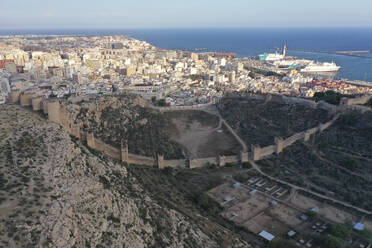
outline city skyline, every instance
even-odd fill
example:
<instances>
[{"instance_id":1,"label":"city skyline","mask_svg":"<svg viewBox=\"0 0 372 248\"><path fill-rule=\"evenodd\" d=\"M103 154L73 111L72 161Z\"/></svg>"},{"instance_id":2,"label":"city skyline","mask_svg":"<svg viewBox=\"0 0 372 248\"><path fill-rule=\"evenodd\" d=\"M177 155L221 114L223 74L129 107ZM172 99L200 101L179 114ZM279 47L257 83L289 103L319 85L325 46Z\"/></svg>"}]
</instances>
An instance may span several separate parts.
<instances>
[{"instance_id":1,"label":"city skyline","mask_svg":"<svg viewBox=\"0 0 372 248\"><path fill-rule=\"evenodd\" d=\"M212 1L208 0L200 1L193 0L185 2L177 2L168 0L156 1L141 0L137 1L125 1L111 0L104 3L96 0L90 1L85 0L79 1L66 0L62 2L38 0L31 1L21 0L14 1L3 0L2 6L3 10L0 14L0 29L48 29L52 28L59 29L70 28L156 28L224 28L233 27L238 28L261 27L372 27L372 19L369 15L372 11L372 2L365 0L356 0L352 2L344 0L340 1L331 0L326 2L318 0L298 3L298 1L284 0L280 2L271 0L263 1L247 1L239 0L228 2L220 0Z\"/></svg>"}]
</instances>

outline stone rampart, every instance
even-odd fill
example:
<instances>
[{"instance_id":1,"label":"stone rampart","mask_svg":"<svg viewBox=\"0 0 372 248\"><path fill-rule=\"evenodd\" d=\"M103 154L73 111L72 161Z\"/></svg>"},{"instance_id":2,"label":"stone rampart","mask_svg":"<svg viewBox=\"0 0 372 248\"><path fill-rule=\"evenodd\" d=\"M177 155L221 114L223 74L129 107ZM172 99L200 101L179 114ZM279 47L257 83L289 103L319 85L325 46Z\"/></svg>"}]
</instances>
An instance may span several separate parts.
<instances>
[{"instance_id":1,"label":"stone rampart","mask_svg":"<svg viewBox=\"0 0 372 248\"><path fill-rule=\"evenodd\" d=\"M318 104L314 101L306 99L294 97L280 96L281 100L281 102L288 104L299 104L304 105L311 108L316 109L318 106Z\"/></svg>"},{"instance_id":2,"label":"stone rampart","mask_svg":"<svg viewBox=\"0 0 372 248\"><path fill-rule=\"evenodd\" d=\"M307 130L306 131L297 133L283 140L282 138L278 137L275 138L275 144L273 145L268 146L264 147L260 147L259 145L252 145L252 152L251 159L255 161L259 160L263 158L271 155L275 153L278 154L282 152L282 150L291 145L297 141L302 140L307 141L310 139L311 135L313 135L318 132L322 132L328 128L337 120L340 115L341 114L337 114L329 121L328 122L319 124L318 126Z\"/></svg>"},{"instance_id":3,"label":"stone rampart","mask_svg":"<svg viewBox=\"0 0 372 248\"><path fill-rule=\"evenodd\" d=\"M340 107L335 105L330 104L324 101L315 102L315 101L307 99L296 97L292 97L280 95L270 94L264 95L260 95L248 93L233 93L235 94L230 94L226 97L224 98L243 98L247 97L252 99L256 99L275 102L289 104L298 104L306 106L315 109L323 109L330 112L330 113L334 114L340 110Z\"/></svg>"},{"instance_id":4,"label":"stone rampart","mask_svg":"<svg viewBox=\"0 0 372 248\"><path fill-rule=\"evenodd\" d=\"M129 164L147 165L148 166L156 166L157 164L157 162L155 158L138 155L128 153L128 161L123 161L126 162Z\"/></svg>"},{"instance_id":5,"label":"stone rampart","mask_svg":"<svg viewBox=\"0 0 372 248\"><path fill-rule=\"evenodd\" d=\"M43 109L42 100L43 102L44 97L40 96L35 96L37 97L33 97L32 100L32 108L34 111L38 111Z\"/></svg>"},{"instance_id":6,"label":"stone rampart","mask_svg":"<svg viewBox=\"0 0 372 248\"><path fill-rule=\"evenodd\" d=\"M195 110L202 109L204 108L215 104L214 100L213 102L208 103L204 104L199 104L187 106L172 106L164 107L150 106L150 108L155 109L161 112L165 112L181 110Z\"/></svg>"},{"instance_id":7,"label":"stone rampart","mask_svg":"<svg viewBox=\"0 0 372 248\"><path fill-rule=\"evenodd\" d=\"M218 160L217 157L211 157L207 158L191 159L189 161L189 168L200 168L206 166L208 164L213 164L217 165L218 164Z\"/></svg>"},{"instance_id":8,"label":"stone rampart","mask_svg":"<svg viewBox=\"0 0 372 248\"><path fill-rule=\"evenodd\" d=\"M263 157L268 156L276 152L276 145L269 145L271 146L261 147L260 152L260 157Z\"/></svg>"},{"instance_id":9,"label":"stone rampart","mask_svg":"<svg viewBox=\"0 0 372 248\"><path fill-rule=\"evenodd\" d=\"M360 96L353 98L342 98L341 102L340 104L345 106L358 105L362 105L366 103L371 99L372 99L372 95L362 95L364 96Z\"/></svg>"},{"instance_id":10,"label":"stone rampart","mask_svg":"<svg viewBox=\"0 0 372 248\"><path fill-rule=\"evenodd\" d=\"M54 123L63 124L61 123L60 112L60 102L57 100L53 101L48 101L47 103L47 107L48 117L49 121L56 122Z\"/></svg>"},{"instance_id":11,"label":"stone rampart","mask_svg":"<svg viewBox=\"0 0 372 248\"><path fill-rule=\"evenodd\" d=\"M228 163L248 162L250 158L255 161L271 155L275 153L278 154L284 149L299 140L308 141L313 134L324 131L336 121L339 116L339 114L327 123L320 124L316 127L307 130L303 132L297 133L285 139L278 137L275 138L275 144L266 147L252 146L252 152L240 151L239 155L227 156L220 156L205 158L192 159L188 160L184 159L166 160L160 154L156 158L143 156L129 153L126 142L121 145L120 149L111 146L95 138L93 134L87 134L80 131L79 125L74 123L66 108L60 104L59 100L44 100L42 103L44 111L48 113L49 120L59 124L69 133L74 136L87 141L88 146L102 152L111 157L131 164L135 164L151 166L158 166L159 168L172 167L180 167L199 168L210 164L214 164L222 167ZM161 111L186 110L193 110L211 105L212 103L199 105L189 106L176 106L164 108L152 107ZM295 100L285 97L287 102L310 104L309 102L313 102L305 99ZM276 96L275 99L284 99L280 96ZM327 106L327 104L322 103L323 106Z\"/></svg>"},{"instance_id":12,"label":"stone rampart","mask_svg":"<svg viewBox=\"0 0 372 248\"><path fill-rule=\"evenodd\" d=\"M15 90L11 90L9 100L10 103L19 103L20 99L21 90L19 89L13 89Z\"/></svg>"},{"instance_id":13,"label":"stone rampart","mask_svg":"<svg viewBox=\"0 0 372 248\"><path fill-rule=\"evenodd\" d=\"M202 167L208 164L216 164L223 167L226 163L247 162L249 158L247 152L243 152L238 156L219 156L208 158L194 159L190 162L186 159L181 159L165 160L162 155L158 155L157 158L143 156L129 153L127 143L123 142L120 149L114 147L96 138L93 133L88 133L88 134L81 132L79 124L75 124L67 109L57 100L46 100L42 102L48 114L48 119L53 122L60 124L65 131L76 137L87 141L87 145L91 148L104 153L111 157L128 163L129 164L134 164L152 166L158 166L159 168L172 167L187 167L188 165L192 168L197 168ZM202 108L211 104L205 104L201 105L187 106L180 109L193 109Z\"/></svg>"},{"instance_id":14,"label":"stone rampart","mask_svg":"<svg viewBox=\"0 0 372 248\"><path fill-rule=\"evenodd\" d=\"M339 110L340 112L341 107L339 106L328 103L322 100L318 102L317 103L317 107L318 109L322 109L328 111L330 113L334 114L338 112Z\"/></svg>"},{"instance_id":15,"label":"stone rampart","mask_svg":"<svg viewBox=\"0 0 372 248\"><path fill-rule=\"evenodd\" d=\"M104 144L104 153L113 158L116 159L120 160L121 158L121 153L120 149L118 149L107 144Z\"/></svg>"},{"instance_id":16,"label":"stone rampart","mask_svg":"<svg viewBox=\"0 0 372 248\"><path fill-rule=\"evenodd\" d=\"M176 160L164 160L164 167L174 167L172 168L181 167L187 167L188 163L188 160L186 159L180 159Z\"/></svg>"},{"instance_id":17,"label":"stone rampart","mask_svg":"<svg viewBox=\"0 0 372 248\"><path fill-rule=\"evenodd\" d=\"M21 106L31 106L32 104L32 94L34 93L30 92L23 92L20 96L20 102Z\"/></svg>"},{"instance_id":18,"label":"stone rampart","mask_svg":"<svg viewBox=\"0 0 372 248\"><path fill-rule=\"evenodd\" d=\"M225 156L225 162L228 163L236 163L241 162L241 157L237 155L234 155L230 156Z\"/></svg>"},{"instance_id":19,"label":"stone rampart","mask_svg":"<svg viewBox=\"0 0 372 248\"><path fill-rule=\"evenodd\" d=\"M369 112L367 111L372 111L372 109L370 107L358 105L351 105L346 107L348 108L346 109L351 110L358 111L362 113Z\"/></svg>"},{"instance_id":20,"label":"stone rampart","mask_svg":"<svg viewBox=\"0 0 372 248\"><path fill-rule=\"evenodd\" d=\"M284 140L283 144L283 148L287 147L291 145L297 141L303 139L305 139L305 132L299 132L301 133L297 133Z\"/></svg>"}]
</instances>

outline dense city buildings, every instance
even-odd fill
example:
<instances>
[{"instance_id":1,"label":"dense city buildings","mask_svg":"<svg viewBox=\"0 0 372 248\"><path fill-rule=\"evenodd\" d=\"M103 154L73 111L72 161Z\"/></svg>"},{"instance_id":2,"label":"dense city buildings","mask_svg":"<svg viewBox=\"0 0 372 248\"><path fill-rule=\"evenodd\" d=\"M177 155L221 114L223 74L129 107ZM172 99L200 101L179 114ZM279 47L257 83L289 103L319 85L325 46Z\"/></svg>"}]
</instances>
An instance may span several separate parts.
<instances>
[{"instance_id":1,"label":"dense city buildings","mask_svg":"<svg viewBox=\"0 0 372 248\"><path fill-rule=\"evenodd\" d=\"M46 36L29 35L25 36L0 36L0 103L10 102L25 99L24 104L30 103L35 98L62 97L68 95L107 94L114 92L131 92L139 94L147 99L155 101L164 99L166 105L193 105L214 102L226 92L247 92L278 94L305 97L312 97L315 92L322 92L331 90L344 94L366 94L372 91L370 87L357 85L352 83L338 80L320 79L315 76L305 75L295 70L283 71L266 62L248 58L235 58L235 54L229 53L196 53L177 50L165 50L154 47L147 42L121 36L88 36Z\"/></svg>"}]
</instances>

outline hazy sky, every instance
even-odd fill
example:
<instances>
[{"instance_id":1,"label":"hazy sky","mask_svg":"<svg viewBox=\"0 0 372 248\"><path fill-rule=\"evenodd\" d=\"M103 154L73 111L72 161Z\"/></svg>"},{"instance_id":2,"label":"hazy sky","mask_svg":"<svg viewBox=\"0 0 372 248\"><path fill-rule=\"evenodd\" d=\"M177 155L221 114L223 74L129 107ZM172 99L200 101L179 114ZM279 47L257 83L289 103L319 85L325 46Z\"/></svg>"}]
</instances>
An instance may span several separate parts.
<instances>
[{"instance_id":1,"label":"hazy sky","mask_svg":"<svg viewBox=\"0 0 372 248\"><path fill-rule=\"evenodd\" d=\"M0 0L0 29L36 29L59 28L158 28L190 27L192 28L213 27L281 27L322 26L326 27L333 26L367 26L372 27L372 0L133 0L129 1L125 0Z\"/></svg>"}]
</instances>

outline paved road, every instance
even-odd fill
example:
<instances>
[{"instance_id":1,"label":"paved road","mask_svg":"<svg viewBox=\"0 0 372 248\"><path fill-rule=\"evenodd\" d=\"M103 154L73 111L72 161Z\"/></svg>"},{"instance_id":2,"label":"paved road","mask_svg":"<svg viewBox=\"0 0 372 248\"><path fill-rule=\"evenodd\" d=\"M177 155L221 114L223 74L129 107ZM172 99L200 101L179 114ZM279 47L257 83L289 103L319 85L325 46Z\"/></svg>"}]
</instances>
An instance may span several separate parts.
<instances>
[{"instance_id":1,"label":"paved road","mask_svg":"<svg viewBox=\"0 0 372 248\"><path fill-rule=\"evenodd\" d=\"M250 161L250 163L254 169L260 173L262 175L270 179L279 183L281 183L293 188L293 189L297 190L301 190L313 195L314 195L320 198L332 201L332 202L337 203L344 206L345 207L351 208L360 212L371 215L372 213L372 212L355 206L349 204L343 201L337 200L333 198L320 194L299 186L295 185L289 183L273 177L261 171L261 170L257 164L253 161Z\"/></svg>"}]
</instances>

